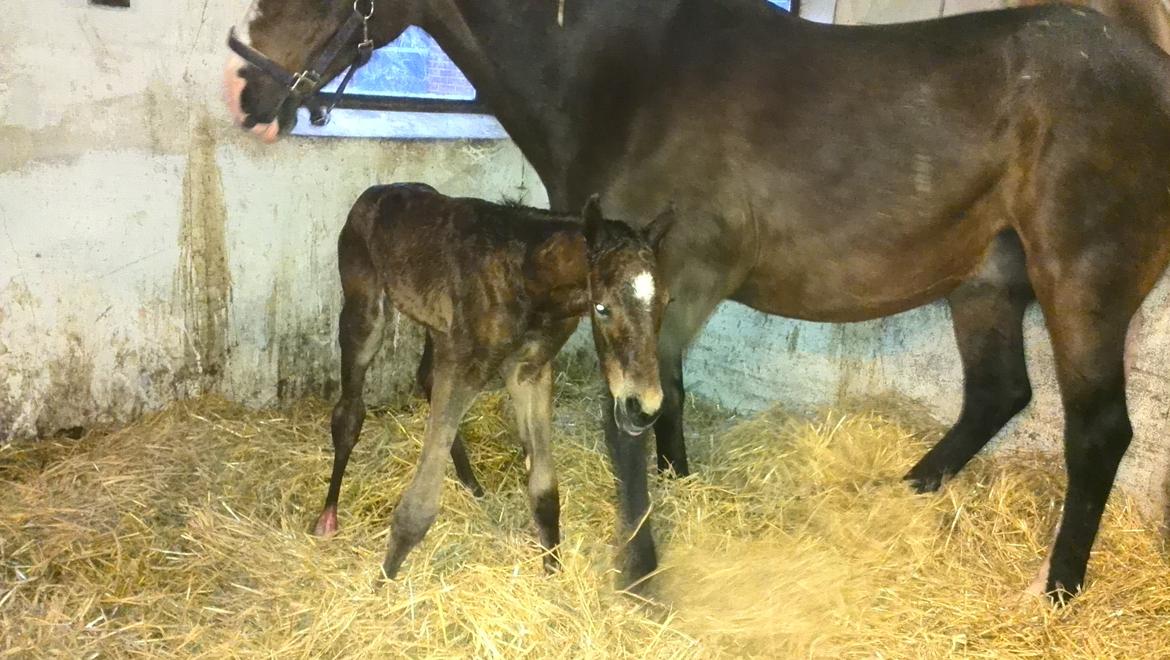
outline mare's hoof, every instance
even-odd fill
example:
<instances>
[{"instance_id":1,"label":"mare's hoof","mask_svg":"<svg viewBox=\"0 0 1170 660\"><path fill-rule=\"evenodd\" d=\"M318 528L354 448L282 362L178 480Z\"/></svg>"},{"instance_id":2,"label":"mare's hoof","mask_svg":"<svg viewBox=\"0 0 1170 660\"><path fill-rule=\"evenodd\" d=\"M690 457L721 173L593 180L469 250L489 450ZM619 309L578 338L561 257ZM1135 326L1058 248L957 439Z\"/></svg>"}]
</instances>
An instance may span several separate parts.
<instances>
[{"instance_id":1,"label":"mare's hoof","mask_svg":"<svg viewBox=\"0 0 1170 660\"><path fill-rule=\"evenodd\" d=\"M464 483L464 485L472 494L475 498L480 499L485 496L485 490L476 480L469 483Z\"/></svg>"},{"instance_id":2,"label":"mare's hoof","mask_svg":"<svg viewBox=\"0 0 1170 660\"><path fill-rule=\"evenodd\" d=\"M689 476L690 472L688 464L682 463L676 464L660 456L658 458L657 469L658 473L667 478L683 478Z\"/></svg>"},{"instance_id":3,"label":"mare's hoof","mask_svg":"<svg viewBox=\"0 0 1170 660\"><path fill-rule=\"evenodd\" d=\"M1025 592L1027 596L1037 598L1044 597L1055 607L1063 607L1069 604L1073 598L1080 590L1079 586L1070 590L1064 586L1066 582L1054 576L1050 560L1046 560L1042 567ZM1078 584L1081 580L1069 580L1068 582Z\"/></svg>"},{"instance_id":4,"label":"mare's hoof","mask_svg":"<svg viewBox=\"0 0 1170 660\"><path fill-rule=\"evenodd\" d=\"M652 551L640 555L628 557L625 568L619 576L617 586L619 590L640 596L645 596L649 591L652 575L658 568L656 554Z\"/></svg>"},{"instance_id":5,"label":"mare's hoof","mask_svg":"<svg viewBox=\"0 0 1170 660\"><path fill-rule=\"evenodd\" d=\"M545 573L549 575L559 573L562 567L558 551L555 549L544 554L542 558Z\"/></svg>"},{"instance_id":6,"label":"mare's hoof","mask_svg":"<svg viewBox=\"0 0 1170 660\"><path fill-rule=\"evenodd\" d=\"M941 488L943 480L943 474L936 472L920 471L916 467L906 474L903 478L917 494L922 494L935 493Z\"/></svg>"},{"instance_id":7,"label":"mare's hoof","mask_svg":"<svg viewBox=\"0 0 1170 660\"><path fill-rule=\"evenodd\" d=\"M316 523L313 532L317 537L327 538L334 535L338 530L337 510L333 507L327 507L321 514Z\"/></svg>"}]
</instances>

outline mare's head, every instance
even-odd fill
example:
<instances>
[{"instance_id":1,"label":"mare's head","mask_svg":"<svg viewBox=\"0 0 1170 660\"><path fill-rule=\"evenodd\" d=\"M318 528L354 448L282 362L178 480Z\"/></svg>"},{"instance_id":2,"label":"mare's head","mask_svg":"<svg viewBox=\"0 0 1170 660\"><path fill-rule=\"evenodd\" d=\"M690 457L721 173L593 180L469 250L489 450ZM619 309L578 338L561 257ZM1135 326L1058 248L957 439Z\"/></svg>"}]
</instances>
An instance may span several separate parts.
<instances>
[{"instance_id":1,"label":"mare's head","mask_svg":"<svg viewBox=\"0 0 1170 660\"><path fill-rule=\"evenodd\" d=\"M634 436L651 427L659 412L663 396L660 382L657 354L657 336L669 295L658 275L655 249L673 222L673 211L664 212L645 230L640 231L622 222L603 219L596 195L586 205L583 212L589 271L588 279L593 335L604 378L614 400L615 421L621 430Z\"/></svg>"},{"instance_id":2,"label":"mare's head","mask_svg":"<svg viewBox=\"0 0 1170 660\"><path fill-rule=\"evenodd\" d=\"M235 121L267 142L275 141L280 134L291 130L296 120L296 111L312 94L343 71L353 60L363 36L363 15L373 47L380 47L396 39L416 18L418 0L263 0L255 0L242 22L235 26L235 36L252 54L246 59L233 52L225 67L224 98ZM290 93L290 80L280 80L282 74L292 77L311 70L294 93ZM255 53L275 65L276 75L257 64Z\"/></svg>"}]
</instances>

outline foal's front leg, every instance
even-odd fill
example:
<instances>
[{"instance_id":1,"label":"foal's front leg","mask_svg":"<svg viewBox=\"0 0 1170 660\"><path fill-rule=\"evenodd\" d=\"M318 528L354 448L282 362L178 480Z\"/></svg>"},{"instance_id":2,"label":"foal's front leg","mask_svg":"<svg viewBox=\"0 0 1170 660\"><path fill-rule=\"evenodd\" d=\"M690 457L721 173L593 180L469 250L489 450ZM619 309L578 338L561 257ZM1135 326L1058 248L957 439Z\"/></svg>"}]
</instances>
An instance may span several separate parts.
<instances>
[{"instance_id":1,"label":"foal's front leg","mask_svg":"<svg viewBox=\"0 0 1170 660\"><path fill-rule=\"evenodd\" d=\"M387 553L383 565L384 575L391 579L395 577L407 555L423 538L436 517L439 509L445 468L460 421L485 383L484 370L474 365L468 369L457 369L451 358L452 351L439 343L435 362L430 415L420 458L413 478L394 511Z\"/></svg>"},{"instance_id":2,"label":"foal's front leg","mask_svg":"<svg viewBox=\"0 0 1170 660\"><path fill-rule=\"evenodd\" d=\"M541 546L545 550L544 565L546 571L553 572L559 568L560 562L557 548L560 540L559 519L559 491L551 452L552 386L552 372L551 361L542 363L514 362L505 369L504 377L514 405L518 429L528 457L528 495Z\"/></svg>"}]
</instances>

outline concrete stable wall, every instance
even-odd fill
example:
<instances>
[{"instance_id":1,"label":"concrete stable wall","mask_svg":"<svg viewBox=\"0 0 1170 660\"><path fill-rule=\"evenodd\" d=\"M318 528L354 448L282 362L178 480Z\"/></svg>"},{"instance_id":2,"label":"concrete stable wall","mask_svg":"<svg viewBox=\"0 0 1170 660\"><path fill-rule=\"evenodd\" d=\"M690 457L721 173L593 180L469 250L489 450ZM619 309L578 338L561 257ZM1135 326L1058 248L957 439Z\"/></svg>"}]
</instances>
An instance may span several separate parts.
<instances>
[{"instance_id":1,"label":"concrete stable wall","mask_svg":"<svg viewBox=\"0 0 1170 660\"><path fill-rule=\"evenodd\" d=\"M0 27L0 237L0 441L79 425L126 420L172 399L210 391L257 405L309 394L331 395L337 380L336 318L340 300L334 241L351 201L373 181L424 180L446 192L497 198L503 194L544 203L543 191L518 151L508 142L400 142L295 138L264 148L229 125L219 94L226 30L246 10L245 0L132 1L132 9L98 9L81 0L7 3ZM394 320L370 387L375 399L389 397L408 383L419 351L417 330Z\"/></svg>"},{"instance_id":2,"label":"concrete stable wall","mask_svg":"<svg viewBox=\"0 0 1170 660\"><path fill-rule=\"evenodd\" d=\"M688 354L685 376L692 390L738 410L755 411L778 402L807 409L840 399L903 397L948 424L957 418L961 405L962 375L948 309L943 302L879 321L839 325L807 323L766 316L734 303L722 304ZM1129 407L1136 435L1121 469L1119 484L1146 503L1150 516L1165 519L1170 466L1170 286L1164 277L1131 325L1128 347ZM1033 404L998 436L992 449L1038 449L1054 451L1054 462L1059 465L1063 419L1053 367L1052 352L1039 308L1032 308L1026 320L1028 367L1034 390ZM998 8L999 0L883 0L837 0L837 22L876 23L929 19L939 15Z\"/></svg>"}]
</instances>

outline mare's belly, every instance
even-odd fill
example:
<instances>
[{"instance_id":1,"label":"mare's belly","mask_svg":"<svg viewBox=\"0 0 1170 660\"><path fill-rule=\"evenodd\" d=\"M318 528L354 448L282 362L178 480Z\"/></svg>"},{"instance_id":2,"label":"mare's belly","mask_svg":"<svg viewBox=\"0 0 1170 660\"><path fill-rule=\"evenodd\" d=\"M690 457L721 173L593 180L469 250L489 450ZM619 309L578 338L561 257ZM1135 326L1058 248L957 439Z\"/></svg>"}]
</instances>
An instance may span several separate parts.
<instances>
[{"instance_id":1,"label":"mare's belly","mask_svg":"<svg viewBox=\"0 0 1170 660\"><path fill-rule=\"evenodd\" d=\"M969 277L982 261L991 237L958 236L944 232L932 240L890 240L886 236L842 246L815 240L788 242L784 251L762 249L756 265L733 295L732 299L765 313L806 320L826 322L850 322L874 319L909 310L945 296Z\"/></svg>"}]
</instances>

